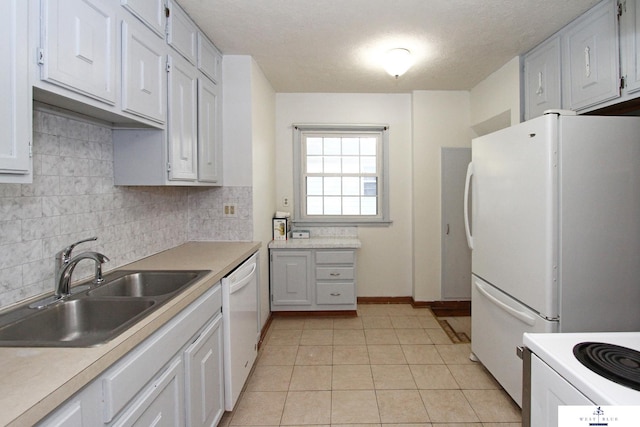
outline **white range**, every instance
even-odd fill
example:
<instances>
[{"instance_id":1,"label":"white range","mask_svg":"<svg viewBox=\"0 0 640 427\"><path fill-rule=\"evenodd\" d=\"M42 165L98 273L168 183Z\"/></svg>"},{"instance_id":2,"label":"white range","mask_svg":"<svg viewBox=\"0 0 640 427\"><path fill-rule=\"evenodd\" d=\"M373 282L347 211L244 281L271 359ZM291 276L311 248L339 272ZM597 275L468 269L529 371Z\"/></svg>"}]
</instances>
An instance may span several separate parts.
<instances>
[{"instance_id":1,"label":"white range","mask_svg":"<svg viewBox=\"0 0 640 427\"><path fill-rule=\"evenodd\" d=\"M608 332L606 333L571 333L547 334L525 333L523 340L525 350L523 354L524 366L523 425L539 427L558 425L558 405L590 405L637 406L637 412L640 416L640 332ZM586 358L593 368L588 367L577 357Z\"/></svg>"}]
</instances>

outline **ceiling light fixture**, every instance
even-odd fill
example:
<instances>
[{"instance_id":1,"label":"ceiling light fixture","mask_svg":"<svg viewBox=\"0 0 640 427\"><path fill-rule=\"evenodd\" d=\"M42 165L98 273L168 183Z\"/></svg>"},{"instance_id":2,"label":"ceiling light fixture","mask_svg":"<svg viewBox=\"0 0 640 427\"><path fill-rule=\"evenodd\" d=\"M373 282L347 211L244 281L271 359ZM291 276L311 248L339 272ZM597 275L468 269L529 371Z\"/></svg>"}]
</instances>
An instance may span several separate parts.
<instances>
[{"instance_id":1,"label":"ceiling light fixture","mask_svg":"<svg viewBox=\"0 0 640 427\"><path fill-rule=\"evenodd\" d=\"M413 60L411 56L411 52L407 49L401 48L395 48L386 52L384 60L384 68L390 75L395 77L396 79L407 71L413 63Z\"/></svg>"}]
</instances>

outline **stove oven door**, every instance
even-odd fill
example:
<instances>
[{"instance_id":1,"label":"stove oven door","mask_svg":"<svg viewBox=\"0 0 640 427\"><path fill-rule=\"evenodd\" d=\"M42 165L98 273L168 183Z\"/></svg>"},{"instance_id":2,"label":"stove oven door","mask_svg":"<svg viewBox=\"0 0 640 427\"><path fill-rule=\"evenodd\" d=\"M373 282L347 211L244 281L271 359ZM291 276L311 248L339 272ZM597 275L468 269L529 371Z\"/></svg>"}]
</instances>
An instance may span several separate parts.
<instances>
[{"instance_id":1,"label":"stove oven door","mask_svg":"<svg viewBox=\"0 0 640 427\"><path fill-rule=\"evenodd\" d=\"M525 385L523 399L523 418L522 423L523 427L548 426L558 426L558 405L591 405L595 404L585 396L533 353L529 352L530 357L525 357L525 363L529 359L529 367L524 366L525 375L524 380Z\"/></svg>"}]
</instances>

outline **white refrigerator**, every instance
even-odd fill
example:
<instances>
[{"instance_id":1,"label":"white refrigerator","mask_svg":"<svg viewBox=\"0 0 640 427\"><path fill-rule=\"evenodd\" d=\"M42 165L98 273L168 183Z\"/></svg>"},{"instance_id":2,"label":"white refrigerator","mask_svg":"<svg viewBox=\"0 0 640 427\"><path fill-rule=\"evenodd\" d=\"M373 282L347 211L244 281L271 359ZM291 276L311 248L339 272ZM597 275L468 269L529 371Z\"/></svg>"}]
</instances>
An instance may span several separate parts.
<instances>
[{"instance_id":1,"label":"white refrigerator","mask_svg":"<svg viewBox=\"0 0 640 427\"><path fill-rule=\"evenodd\" d=\"M503 130L474 139L465 188L465 223L469 245L472 250L472 352L520 406L522 393L522 363L516 352L524 332L571 332L640 331L640 117L577 116L569 112L554 112Z\"/></svg>"}]
</instances>

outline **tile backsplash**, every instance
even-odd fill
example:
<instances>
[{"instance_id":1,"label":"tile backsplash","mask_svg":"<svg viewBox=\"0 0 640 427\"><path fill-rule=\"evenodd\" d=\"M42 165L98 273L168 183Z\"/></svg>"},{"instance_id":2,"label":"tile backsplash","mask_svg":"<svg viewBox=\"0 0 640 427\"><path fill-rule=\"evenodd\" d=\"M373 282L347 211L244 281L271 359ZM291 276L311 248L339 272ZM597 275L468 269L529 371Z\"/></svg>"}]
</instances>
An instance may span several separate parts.
<instances>
[{"instance_id":1,"label":"tile backsplash","mask_svg":"<svg viewBox=\"0 0 640 427\"><path fill-rule=\"evenodd\" d=\"M35 109L33 117L33 184L0 184L0 307L52 290L54 286L53 271L55 253L70 243L95 235L99 241L81 244L75 251L95 250L103 253L111 259L104 267L106 271L192 240L252 240L252 188L240 187L200 188L174 187L118 187L113 185L113 147L110 127L100 123L43 109ZM74 273L73 281L93 275L93 262L82 261ZM222 216L224 203L236 203L237 216L230 218Z\"/></svg>"}]
</instances>

